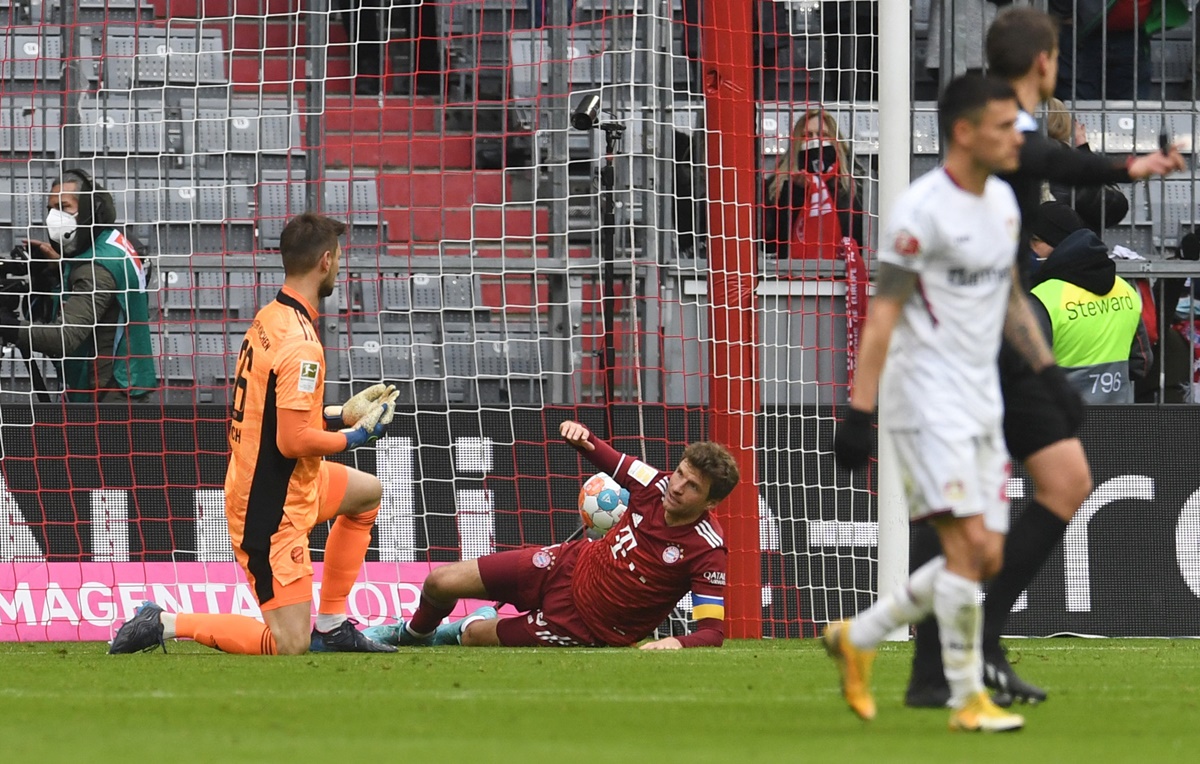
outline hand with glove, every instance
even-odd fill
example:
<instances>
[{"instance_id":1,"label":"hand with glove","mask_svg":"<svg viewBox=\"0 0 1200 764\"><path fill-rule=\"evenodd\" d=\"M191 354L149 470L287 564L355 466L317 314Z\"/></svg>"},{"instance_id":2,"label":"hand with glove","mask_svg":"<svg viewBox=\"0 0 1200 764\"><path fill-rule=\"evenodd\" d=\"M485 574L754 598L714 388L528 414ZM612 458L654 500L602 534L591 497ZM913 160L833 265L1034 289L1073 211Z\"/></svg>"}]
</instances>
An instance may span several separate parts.
<instances>
[{"instance_id":1,"label":"hand with glove","mask_svg":"<svg viewBox=\"0 0 1200 764\"><path fill-rule=\"evenodd\" d=\"M397 395L394 386L377 383L354 395L341 406L324 406L323 414L326 424L326 429L336 430L346 427L353 427L377 404L389 397L394 402Z\"/></svg>"},{"instance_id":2,"label":"hand with glove","mask_svg":"<svg viewBox=\"0 0 1200 764\"><path fill-rule=\"evenodd\" d=\"M357 418L353 426L341 430L346 436L348 450L372 443L382 437L385 433L394 416L395 410L395 403L400 393L391 386L388 386L386 395L372 404L361 416Z\"/></svg>"},{"instance_id":3,"label":"hand with glove","mask_svg":"<svg viewBox=\"0 0 1200 764\"><path fill-rule=\"evenodd\" d=\"M1072 434L1076 432L1082 423L1085 415L1085 405L1080 394L1067 378L1061 367L1055 364L1050 364L1037 373L1053 400L1062 411Z\"/></svg>"},{"instance_id":4,"label":"hand with glove","mask_svg":"<svg viewBox=\"0 0 1200 764\"><path fill-rule=\"evenodd\" d=\"M835 433L834 444L835 459L839 465L848 470L853 470L864 466L868 461L875 444L875 432L873 422L873 414L851 407L847 407L845 417Z\"/></svg>"}]
</instances>

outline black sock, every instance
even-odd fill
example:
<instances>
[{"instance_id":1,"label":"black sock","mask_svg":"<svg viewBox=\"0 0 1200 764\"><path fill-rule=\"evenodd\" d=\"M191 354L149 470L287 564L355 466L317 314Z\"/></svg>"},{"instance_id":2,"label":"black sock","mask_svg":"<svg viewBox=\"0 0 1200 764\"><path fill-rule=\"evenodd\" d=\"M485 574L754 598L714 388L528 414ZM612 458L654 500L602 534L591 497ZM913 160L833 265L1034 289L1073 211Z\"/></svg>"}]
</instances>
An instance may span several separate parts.
<instances>
[{"instance_id":1,"label":"black sock","mask_svg":"<svg viewBox=\"0 0 1200 764\"><path fill-rule=\"evenodd\" d=\"M926 619L915 625L915 640L910 685L924 686L931 685L941 685L945 683L941 653L940 636L935 616L931 613ZM935 529L927 522L911 525L910 544L910 572L915 571L942 553L940 540Z\"/></svg>"},{"instance_id":2,"label":"black sock","mask_svg":"<svg viewBox=\"0 0 1200 764\"><path fill-rule=\"evenodd\" d=\"M1036 501L1032 501L1013 525L1006 538L1002 571L988 584L984 607L983 645L985 654L999 650L999 640L1012 607L1023 590L1027 588L1064 535L1068 524Z\"/></svg>"}]
</instances>

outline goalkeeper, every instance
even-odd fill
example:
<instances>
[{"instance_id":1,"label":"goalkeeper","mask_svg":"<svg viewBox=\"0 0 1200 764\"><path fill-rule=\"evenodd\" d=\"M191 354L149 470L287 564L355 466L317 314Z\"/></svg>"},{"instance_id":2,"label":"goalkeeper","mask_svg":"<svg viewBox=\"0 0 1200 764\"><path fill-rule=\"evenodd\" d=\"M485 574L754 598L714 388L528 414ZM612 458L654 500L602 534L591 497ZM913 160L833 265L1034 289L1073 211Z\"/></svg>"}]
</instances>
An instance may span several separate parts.
<instances>
[{"instance_id":1,"label":"goalkeeper","mask_svg":"<svg viewBox=\"0 0 1200 764\"><path fill-rule=\"evenodd\" d=\"M187 638L232 654L301 654L310 650L353 652L393 652L394 648L369 640L345 614L346 601L364 560L382 494L381 482L374 476L322 458L370 443L382 436L393 415L396 393L390 386L376 385L351 398L344 407L323 408L325 355L314 324L320 300L332 294L338 274L344 223L306 212L290 221L282 232L280 246L286 279L275 300L260 310L246 334L239 353L228 437L231 452L225 485L225 508L233 549L260 606L266 624L248 616L216 614L170 614L154 603L146 603L116 632L109 653L128 653L164 646L167 638ZM312 527L335 518L326 547L319 611L314 629L311 620L313 577L308 538Z\"/></svg>"}]
</instances>

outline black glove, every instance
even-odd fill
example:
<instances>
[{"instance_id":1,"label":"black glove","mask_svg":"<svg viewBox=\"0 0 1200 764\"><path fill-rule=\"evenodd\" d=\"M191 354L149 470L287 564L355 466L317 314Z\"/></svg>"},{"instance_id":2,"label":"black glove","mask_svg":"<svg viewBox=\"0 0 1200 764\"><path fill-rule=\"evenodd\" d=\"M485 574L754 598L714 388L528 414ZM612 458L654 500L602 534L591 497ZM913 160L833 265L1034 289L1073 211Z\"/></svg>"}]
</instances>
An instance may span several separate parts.
<instances>
[{"instance_id":1,"label":"black glove","mask_svg":"<svg viewBox=\"0 0 1200 764\"><path fill-rule=\"evenodd\" d=\"M836 431L834 441L834 452L837 463L845 469L852 470L864 466L868 461L875 444L875 432L873 424L873 414L849 407L843 421Z\"/></svg>"},{"instance_id":2,"label":"black glove","mask_svg":"<svg viewBox=\"0 0 1200 764\"><path fill-rule=\"evenodd\" d=\"M1072 434L1076 433L1084 418L1085 405L1079 393L1069 381L1060 366L1053 364L1038 372L1039 377L1048 390L1051 397L1063 413Z\"/></svg>"}]
</instances>

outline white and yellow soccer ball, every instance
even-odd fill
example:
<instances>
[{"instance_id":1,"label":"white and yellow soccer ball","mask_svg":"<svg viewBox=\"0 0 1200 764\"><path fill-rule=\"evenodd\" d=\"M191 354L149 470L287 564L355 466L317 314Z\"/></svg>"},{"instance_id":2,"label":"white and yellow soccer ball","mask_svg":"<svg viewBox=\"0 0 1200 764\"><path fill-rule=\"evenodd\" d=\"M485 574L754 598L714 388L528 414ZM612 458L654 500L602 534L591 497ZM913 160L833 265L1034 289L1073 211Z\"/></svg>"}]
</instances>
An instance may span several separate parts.
<instances>
[{"instance_id":1,"label":"white and yellow soccer ball","mask_svg":"<svg viewBox=\"0 0 1200 764\"><path fill-rule=\"evenodd\" d=\"M603 534L615 526L628 508L629 492L606 473L597 473L588 479L583 485L579 493L578 504L583 523L588 528Z\"/></svg>"}]
</instances>

